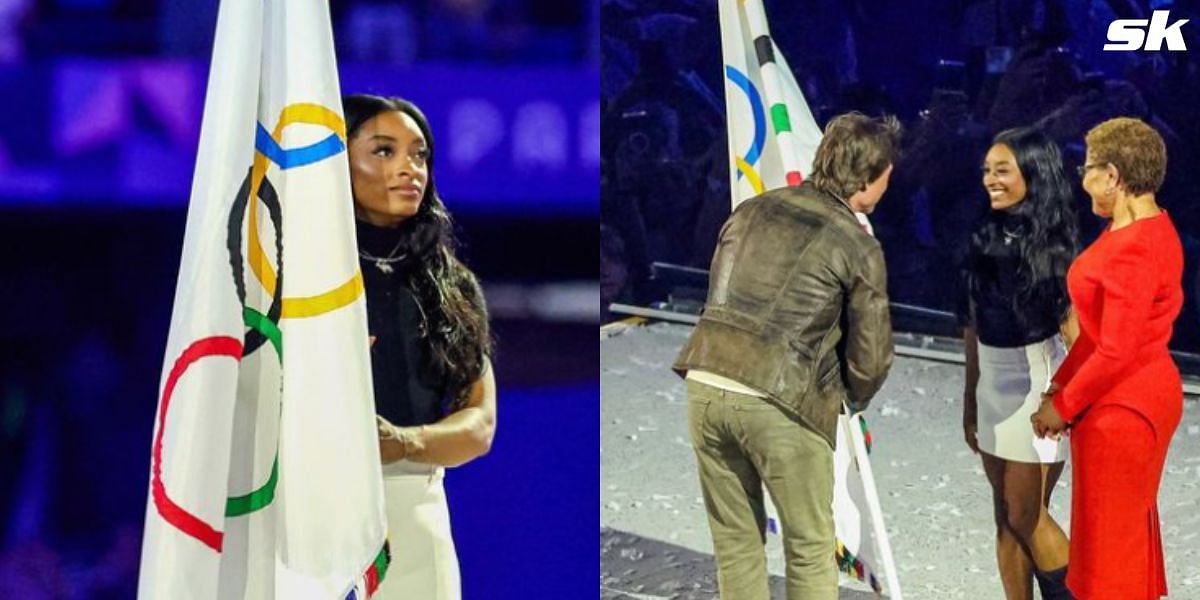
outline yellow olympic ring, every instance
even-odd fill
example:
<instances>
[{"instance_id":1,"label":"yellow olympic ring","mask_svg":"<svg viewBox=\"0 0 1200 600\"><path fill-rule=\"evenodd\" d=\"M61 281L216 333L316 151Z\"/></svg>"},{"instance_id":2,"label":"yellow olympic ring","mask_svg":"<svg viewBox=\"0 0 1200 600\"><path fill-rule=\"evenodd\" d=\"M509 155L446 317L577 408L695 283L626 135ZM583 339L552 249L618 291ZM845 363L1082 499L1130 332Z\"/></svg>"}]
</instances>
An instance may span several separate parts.
<instances>
[{"instance_id":1,"label":"yellow olympic ring","mask_svg":"<svg viewBox=\"0 0 1200 600\"><path fill-rule=\"evenodd\" d=\"M248 226L249 232L248 247L250 268L269 295L273 295L279 279L262 248L257 225L257 193L266 174L270 158L256 149L251 172L251 182ZM354 275L343 284L327 292L315 296L284 298L281 318L306 318L330 312L354 302L364 291L361 273L357 268ZM283 130L290 125L300 123L324 126L333 131L344 144L346 140L345 123L337 113L322 105L307 103L296 103L284 108L270 137L281 144Z\"/></svg>"},{"instance_id":2,"label":"yellow olympic ring","mask_svg":"<svg viewBox=\"0 0 1200 600\"><path fill-rule=\"evenodd\" d=\"M735 156L735 161L738 171L744 175L754 190L756 194L763 194L764 188L761 178L751 165L742 158Z\"/></svg>"}]
</instances>

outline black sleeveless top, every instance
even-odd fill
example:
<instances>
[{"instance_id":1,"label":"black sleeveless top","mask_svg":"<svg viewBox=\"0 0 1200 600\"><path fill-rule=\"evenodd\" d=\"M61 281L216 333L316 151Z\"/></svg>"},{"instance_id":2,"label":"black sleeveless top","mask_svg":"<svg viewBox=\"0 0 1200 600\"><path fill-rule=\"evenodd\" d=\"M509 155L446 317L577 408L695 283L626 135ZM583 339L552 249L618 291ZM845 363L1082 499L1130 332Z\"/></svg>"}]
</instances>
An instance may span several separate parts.
<instances>
[{"instance_id":1,"label":"black sleeveless top","mask_svg":"<svg viewBox=\"0 0 1200 600\"><path fill-rule=\"evenodd\" d=\"M978 229L972 238L964 266L958 309L960 325L975 327L980 342L993 347L1020 347L1047 339L1059 332L1059 325L1071 303L1065 292L1065 282L1052 279L1036 282L1028 301L1014 307L1014 300L1021 286L1020 263L1017 246L1017 237L1028 234L1019 227L1013 227L1015 220L1000 216L992 218L999 221L1001 234L988 241L983 241L981 233L987 222Z\"/></svg>"},{"instance_id":2,"label":"black sleeveless top","mask_svg":"<svg viewBox=\"0 0 1200 600\"><path fill-rule=\"evenodd\" d=\"M416 266L412 260L390 261L383 270L373 261L360 255L360 265L364 278L369 334L376 337L371 353L376 413L398 426L413 426L434 423L444 416L444 385L429 381L424 368L429 350L425 337L423 311L408 281ZM400 240L398 228L381 228L356 219L358 243L361 252L376 257L391 257Z\"/></svg>"}]
</instances>

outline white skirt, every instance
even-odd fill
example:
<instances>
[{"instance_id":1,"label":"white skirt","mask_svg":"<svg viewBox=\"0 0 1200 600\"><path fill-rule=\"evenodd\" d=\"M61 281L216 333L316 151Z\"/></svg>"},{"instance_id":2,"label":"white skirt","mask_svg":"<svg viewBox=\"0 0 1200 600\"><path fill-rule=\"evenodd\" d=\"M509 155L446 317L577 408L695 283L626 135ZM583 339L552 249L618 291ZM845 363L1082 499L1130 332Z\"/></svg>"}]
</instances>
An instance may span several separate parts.
<instances>
[{"instance_id":1,"label":"white skirt","mask_svg":"<svg viewBox=\"0 0 1200 600\"><path fill-rule=\"evenodd\" d=\"M980 451L1006 460L1025 463L1058 463L1066 460L1069 444L1064 436L1057 441L1047 438L1039 439L1034 435L1030 419L1040 406L1042 393L1048 388L1054 372L1065 357L1065 349L1060 337L1056 335L1046 340L1017 348L1000 348L978 343L979 368L980 376L976 390L977 406L977 440Z\"/></svg>"},{"instance_id":2,"label":"white skirt","mask_svg":"<svg viewBox=\"0 0 1200 600\"><path fill-rule=\"evenodd\" d=\"M377 600L457 600L461 598L459 567L452 536L446 497L443 485L444 469L438 466L402 461L382 466L391 561L381 586L373 598Z\"/></svg>"}]
</instances>

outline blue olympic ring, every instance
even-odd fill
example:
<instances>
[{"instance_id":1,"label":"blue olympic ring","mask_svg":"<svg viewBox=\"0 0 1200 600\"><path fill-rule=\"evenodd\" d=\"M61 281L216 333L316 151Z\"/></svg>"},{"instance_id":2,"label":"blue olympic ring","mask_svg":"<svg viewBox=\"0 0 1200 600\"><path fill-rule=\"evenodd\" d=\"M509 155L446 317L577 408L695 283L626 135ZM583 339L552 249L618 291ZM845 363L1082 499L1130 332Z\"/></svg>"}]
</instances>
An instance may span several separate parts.
<instances>
[{"instance_id":1,"label":"blue olympic ring","mask_svg":"<svg viewBox=\"0 0 1200 600\"><path fill-rule=\"evenodd\" d=\"M726 65L726 75L736 85L745 92L751 105L754 120L755 130L753 144L745 156L745 161L752 166L757 162L760 157L766 138L766 122L765 111L761 96L747 76L731 65ZM743 176L739 172L738 177Z\"/></svg>"},{"instance_id":2,"label":"blue olympic ring","mask_svg":"<svg viewBox=\"0 0 1200 600\"><path fill-rule=\"evenodd\" d=\"M255 149L284 170L317 162L335 155L345 150L345 145L336 133L315 144L298 148L285 150L273 139L271 134L259 123L256 130Z\"/></svg>"}]
</instances>

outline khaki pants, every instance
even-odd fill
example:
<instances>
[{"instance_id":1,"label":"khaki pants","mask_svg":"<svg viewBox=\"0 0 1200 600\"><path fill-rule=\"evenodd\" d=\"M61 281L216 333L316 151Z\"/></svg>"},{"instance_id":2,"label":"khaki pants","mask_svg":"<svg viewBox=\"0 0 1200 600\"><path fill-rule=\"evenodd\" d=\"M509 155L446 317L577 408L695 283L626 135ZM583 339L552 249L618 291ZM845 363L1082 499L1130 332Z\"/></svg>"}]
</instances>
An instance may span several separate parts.
<instances>
[{"instance_id":1,"label":"khaki pants","mask_svg":"<svg viewBox=\"0 0 1200 600\"><path fill-rule=\"evenodd\" d=\"M825 440L762 398L728 391L689 380L689 426L716 556L720 593L722 600L767 600L769 593L764 546L766 518L762 490L764 483L777 505L785 550L788 600L835 600L838 596L838 578L835 557L836 546L832 512L833 486L833 452Z\"/></svg>"}]
</instances>

